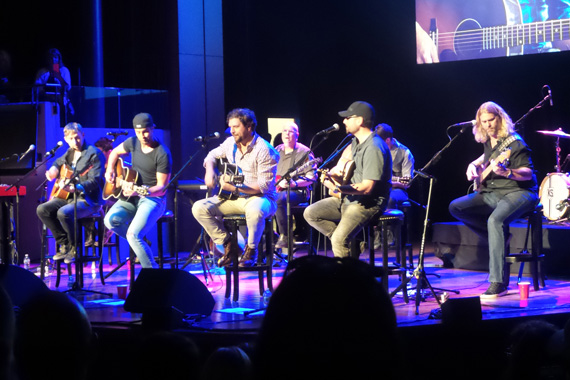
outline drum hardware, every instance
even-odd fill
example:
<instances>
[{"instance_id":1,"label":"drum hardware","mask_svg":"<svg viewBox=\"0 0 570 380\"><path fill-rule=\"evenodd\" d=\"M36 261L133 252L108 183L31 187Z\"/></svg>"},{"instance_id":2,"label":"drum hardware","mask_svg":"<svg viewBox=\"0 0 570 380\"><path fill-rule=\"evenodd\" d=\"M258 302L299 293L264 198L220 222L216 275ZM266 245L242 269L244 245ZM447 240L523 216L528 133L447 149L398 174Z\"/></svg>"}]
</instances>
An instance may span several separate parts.
<instances>
[{"instance_id":1,"label":"drum hardware","mask_svg":"<svg viewBox=\"0 0 570 380\"><path fill-rule=\"evenodd\" d=\"M558 128L558 129L553 131L545 130L540 130L536 132L549 136L554 136L557 138L556 141L556 173L560 173L561 169L560 160L560 151L561 153L560 144L560 138L563 138L570 139L570 134L568 134L562 131L562 128Z\"/></svg>"}]
</instances>

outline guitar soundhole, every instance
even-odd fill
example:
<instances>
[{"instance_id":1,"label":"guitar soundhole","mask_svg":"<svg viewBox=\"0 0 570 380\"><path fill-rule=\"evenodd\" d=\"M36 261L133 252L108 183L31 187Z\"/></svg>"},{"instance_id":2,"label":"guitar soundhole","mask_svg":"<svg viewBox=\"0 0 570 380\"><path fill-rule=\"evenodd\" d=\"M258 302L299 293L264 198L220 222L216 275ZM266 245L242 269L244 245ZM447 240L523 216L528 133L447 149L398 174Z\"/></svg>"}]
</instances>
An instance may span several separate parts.
<instances>
[{"instance_id":1,"label":"guitar soundhole","mask_svg":"<svg viewBox=\"0 0 570 380\"><path fill-rule=\"evenodd\" d=\"M464 19L458 26L455 32L454 47L455 52L460 59L471 59L478 58L483 49L483 31L481 26L475 19Z\"/></svg>"}]
</instances>

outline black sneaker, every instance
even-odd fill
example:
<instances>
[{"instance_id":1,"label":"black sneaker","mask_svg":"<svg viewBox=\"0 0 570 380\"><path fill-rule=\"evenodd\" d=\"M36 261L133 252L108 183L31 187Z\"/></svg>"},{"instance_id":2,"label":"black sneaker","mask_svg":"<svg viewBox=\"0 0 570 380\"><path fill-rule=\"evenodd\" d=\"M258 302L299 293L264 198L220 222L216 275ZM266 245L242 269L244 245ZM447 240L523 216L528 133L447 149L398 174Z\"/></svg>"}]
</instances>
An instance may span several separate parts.
<instances>
[{"instance_id":1,"label":"black sneaker","mask_svg":"<svg viewBox=\"0 0 570 380\"><path fill-rule=\"evenodd\" d=\"M486 291L482 294L480 296L481 299L490 299L497 298L502 296L507 295L508 291L507 285L506 287L505 284L496 282L492 282Z\"/></svg>"}]
</instances>

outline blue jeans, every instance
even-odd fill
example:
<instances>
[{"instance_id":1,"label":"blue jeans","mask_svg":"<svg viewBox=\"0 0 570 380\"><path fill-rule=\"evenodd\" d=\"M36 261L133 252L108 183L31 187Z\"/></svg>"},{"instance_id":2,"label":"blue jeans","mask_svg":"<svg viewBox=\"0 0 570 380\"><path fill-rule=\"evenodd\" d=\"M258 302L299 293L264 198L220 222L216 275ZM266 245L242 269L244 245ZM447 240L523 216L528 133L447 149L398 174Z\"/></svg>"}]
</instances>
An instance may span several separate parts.
<instances>
[{"instance_id":1,"label":"blue jeans","mask_svg":"<svg viewBox=\"0 0 570 380\"><path fill-rule=\"evenodd\" d=\"M143 239L156 224L157 220L163 215L166 207L166 197L145 197L136 199L135 204L120 200L115 203L107 213L104 221L107 228L128 241L130 246L138 258L143 268L157 268L158 264L154 261L154 256L150 247Z\"/></svg>"},{"instance_id":2,"label":"blue jeans","mask_svg":"<svg viewBox=\"0 0 570 380\"><path fill-rule=\"evenodd\" d=\"M65 200L58 198L53 199L38 206L36 212L39 218L51 232L57 243L62 246L69 245L75 246L74 221L75 209L74 202ZM77 217L78 219L92 215L100 209L100 205L91 206L83 199L78 199L77 204Z\"/></svg>"},{"instance_id":3,"label":"blue jeans","mask_svg":"<svg viewBox=\"0 0 570 380\"><path fill-rule=\"evenodd\" d=\"M314 228L326 236L330 238L333 252L336 257L346 257L350 256L350 241L378 214L384 212L387 203L385 199L381 205L377 205L370 207L366 207L358 202L351 202L345 198L342 201L334 197L330 197L321 200L313 204L306 208L303 215L308 223Z\"/></svg>"},{"instance_id":4,"label":"blue jeans","mask_svg":"<svg viewBox=\"0 0 570 380\"><path fill-rule=\"evenodd\" d=\"M484 239L488 239L489 251L489 281L503 283L505 260L505 249L506 229L512 221L533 210L539 201L536 193L525 190L521 190L504 195L495 192L473 193L454 200L450 203L449 208L451 215L463 223Z\"/></svg>"}]
</instances>

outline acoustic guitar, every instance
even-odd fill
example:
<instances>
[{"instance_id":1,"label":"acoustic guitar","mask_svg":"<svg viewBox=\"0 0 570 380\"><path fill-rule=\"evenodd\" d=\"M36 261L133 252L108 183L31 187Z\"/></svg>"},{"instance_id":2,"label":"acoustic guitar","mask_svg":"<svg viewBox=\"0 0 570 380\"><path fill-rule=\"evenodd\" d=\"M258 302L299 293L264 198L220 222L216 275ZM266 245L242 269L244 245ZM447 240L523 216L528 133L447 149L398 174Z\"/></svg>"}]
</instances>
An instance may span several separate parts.
<instances>
[{"instance_id":1,"label":"acoustic guitar","mask_svg":"<svg viewBox=\"0 0 570 380\"><path fill-rule=\"evenodd\" d=\"M323 182L327 178L331 180L336 186L340 186L345 185L349 183L354 173L355 167L355 163L352 159L348 159L341 157L338 162L332 170L322 169L318 171L324 176L320 178ZM341 198L341 193L336 193L329 189L329 195L337 198ZM331 171L333 172L331 175Z\"/></svg>"},{"instance_id":2,"label":"acoustic guitar","mask_svg":"<svg viewBox=\"0 0 570 380\"><path fill-rule=\"evenodd\" d=\"M226 175L230 177L228 182L234 185L238 185L243 184L244 180L244 176L238 166L229 162L226 157L220 157L216 159L216 165L218 178L222 175ZM218 181L218 187L217 194L218 198L226 200L234 200L239 198L239 190L236 190L236 192L231 192L223 189Z\"/></svg>"},{"instance_id":3,"label":"acoustic guitar","mask_svg":"<svg viewBox=\"0 0 570 380\"><path fill-rule=\"evenodd\" d=\"M58 198L65 200L69 199L72 193L68 185L67 188L65 185L73 175L73 169L66 164L61 166L58 179L54 183L49 199Z\"/></svg>"},{"instance_id":4,"label":"acoustic guitar","mask_svg":"<svg viewBox=\"0 0 570 380\"><path fill-rule=\"evenodd\" d=\"M58 179L55 182L50 195L49 200L53 199L54 197L66 200L70 198L70 197L73 192L73 184L69 184L69 180L73 177L74 171L71 167L66 164L61 166ZM84 176L94 166L90 164L84 171L79 174L79 176Z\"/></svg>"},{"instance_id":5,"label":"acoustic guitar","mask_svg":"<svg viewBox=\"0 0 570 380\"><path fill-rule=\"evenodd\" d=\"M128 185L128 186L132 185L132 190L141 196L146 196L149 194L148 190L148 186L141 185L137 185L138 181L140 181L138 172L126 165L120 156L115 163L115 182L106 182L103 192L103 198L106 200L110 198L120 198L120 197L128 199L129 198L122 195L123 186Z\"/></svg>"}]
</instances>

